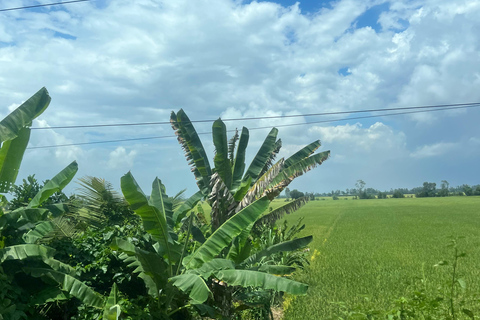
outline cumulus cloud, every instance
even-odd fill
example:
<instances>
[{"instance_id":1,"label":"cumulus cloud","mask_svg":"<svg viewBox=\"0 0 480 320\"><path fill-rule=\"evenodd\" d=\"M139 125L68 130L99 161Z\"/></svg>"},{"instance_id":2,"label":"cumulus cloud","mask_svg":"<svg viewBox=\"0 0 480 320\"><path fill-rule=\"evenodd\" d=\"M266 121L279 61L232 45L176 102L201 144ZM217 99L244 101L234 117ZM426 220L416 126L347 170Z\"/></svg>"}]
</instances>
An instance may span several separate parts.
<instances>
[{"instance_id":1,"label":"cumulus cloud","mask_svg":"<svg viewBox=\"0 0 480 320\"><path fill-rule=\"evenodd\" d=\"M167 121L170 110L185 109L191 119L208 119L300 114L364 109L480 101L480 21L480 1L405 0L389 2L384 11L369 24L358 28L358 18L375 6L387 2L379 0L364 1L340 0L318 11L305 14L297 4L287 7L268 1L246 3L232 0L196 1L118 0L107 1L101 6L94 2L4 13L0 26L0 80L1 114L25 100L44 85L48 88L53 99L49 108L42 116L51 126L111 123ZM307 131L306 122L326 119L309 117L229 123L227 128L278 126L286 155L320 136L325 145L337 148L331 160L348 161L353 151L380 159L408 156L413 161L433 152L435 145L445 141L480 138L480 133L461 125L448 127L452 118L469 121L474 110L458 114L428 113L400 117L390 121L385 118L374 124L313 127ZM169 125L158 126L95 128L88 131L36 131L32 137L32 145L94 141L172 135ZM112 168L133 166L136 153L119 146L115 151L97 152L98 160ZM86 158L86 147L71 147L47 152L59 159ZM259 146L268 130L252 131L251 146ZM423 141L435 127L442 126L443 130L436 130L435 141ZM197 124L198 130L208 132L209 125ZM211 142L205 142L206 147L213 152ZM159 158L159 167L169 165Z\"/></svg>"},{"instance_id":2,"label":"cumulus cloud","mask_svg":"<svg viewBox=\"0 0 480 320\"><path fill-rule=\"evenodd\" d=\"M122 147L117 147L114 151L110 152L109 156L108 165L109 169L125 169L125 168L129 169L134 165L134 161L137 154L137 150L132 150L129 152L127 152L126 148Z\"/></svg>"}]
</instances>

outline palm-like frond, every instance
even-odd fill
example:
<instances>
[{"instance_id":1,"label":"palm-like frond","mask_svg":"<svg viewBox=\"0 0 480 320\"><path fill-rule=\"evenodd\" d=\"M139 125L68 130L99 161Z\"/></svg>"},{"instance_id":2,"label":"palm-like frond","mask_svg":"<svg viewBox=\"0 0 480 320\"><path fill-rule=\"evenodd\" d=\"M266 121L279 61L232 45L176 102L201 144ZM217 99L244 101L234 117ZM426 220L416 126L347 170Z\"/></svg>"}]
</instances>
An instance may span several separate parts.
<instances>
[{"instance_id":1,"label":"palm-like frond","mask_svg":"<svg viewBox=\"0 0 480 320\"><path fill-rule=\"evenodd\" d=\"M208 193L210 178L212 171L202 143L196 131L191 122L183 110L182 109L176 114L172 111L170 121L171 125L175 132L177 139L185 153L186 158L197 181L198 188L205 194Z\"/></svg>"},{"instance_id":2,"label":"palm-like frond","mask_svg":"<svg viewBox=\"0 0 480 320\"><path fill-rule=\"evenodd\" d=\"M261 226L266 224L269 225L273 225L278 220L282 218L285 214L289 214L296 211L304 205L309 201L309 197L302 197L292 201L285 205L273 210L256 221L253 227L254 230L258 230Z\"/></svg>"},{"instance_id":3,"label":"palm-like frond","mask_svg":"<svg viewBox=\"0 0 480 320\"><path fill-rule=\"evenodd\" d=\"M81 187L77 189L78 194L83 206L94 213L103 215L103 209L107 206L124 204L125 201L121 195L115 191L112 184L104 179L90 176L86 176L78 179L78 183Z\"/></svg>"},{"instance_id":4,"label":"palm-like frond","mask_svg":"<svg viewBox=\"0 0 480 320\"><path fill-rule=\"evenodd\" d=\"M271 200L277 196L296 178L300 176L304 173L309 171L317 166L322 164L326 160L327 160L330 154L330 151L326 151L321 153L313 155L300 161L281 171L277 176L270 184L263 194L267 195Z\"/></svg>"},{"instance_id":5,"label":"palm-like frond","mask_svg":"<svg viewBox=\"0 0 480 320\"><path fill-rule=\"evenodd\" d=\"M228 188L223 182L223 181L217 172L212 175L211 182L211 191L208 198L211 208L212 208L211 215L212 230L216 230L219 226L235 213L235 208L237 204L234 199Z\"/></svg>"},{"instance_id":6,"label":"palm-like frond","mask_svg":"<svg viewBox=\"0 0 480 320\"><path fill-rule=\"evenodd\" d=\"M234 160L235 162L234 154L235 152L236 144L239 139L238 129L235 129L235 133L229 141L228 144L228 157L230 161L232 168L234 165Z\"/></svg>"},{"instance_id":7,"label":"palm-like frond","mask_svg":"<svg viewBox=\"0 0 480 320\"><path fill-rule=\"evenodd\" d=\"M284 160L280 159L279 161L260 177L248 191L245 195L242 200L238 205L236 209L237 212L247 206L255 200L260 197L264 195L264 191L279 174L283 168L284 164Z\"/></svg>"},{"instance_id":8,"label":"palm-like frond","mask_svg":"<svg viewBox=\"0 0 480 320\"><path fill-rule=\"evenodd\" d=\"M273 149L268 158L268 159L259 175L260 176L264 176L262 175L268 171L268 170L273 164L282 146L282 142L281 139L278 139L275 143L274 149Z\"/></svg>"},{"instance_id":9,"label":"palm-like frond","mask_svg":"<svg viewBox=\"0 0 480 320\"><path fill-rule=\"evenodd\" d=\"M278 133L278 129L272 128L270 132L267 136L259 150L253 160L243 178L242 181L245 181L251 178L253 182L257 180L266 164L269 160L272 152L275 148L276 142L276 138Z\"/></svg>"}]
</instances>

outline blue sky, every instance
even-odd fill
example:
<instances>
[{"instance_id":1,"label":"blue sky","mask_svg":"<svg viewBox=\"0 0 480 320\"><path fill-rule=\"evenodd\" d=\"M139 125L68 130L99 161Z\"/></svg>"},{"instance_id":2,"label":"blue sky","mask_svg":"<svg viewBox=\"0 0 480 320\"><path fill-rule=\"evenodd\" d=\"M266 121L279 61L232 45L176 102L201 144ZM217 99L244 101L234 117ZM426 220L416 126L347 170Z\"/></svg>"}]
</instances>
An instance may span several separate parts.
<instances>
[{"instance_id":1,"label":"blue sky","mask_svg":"<svg viewBox=\"0 0 480 320\"><path fill-rule=\"evenodd\" d=\"M34 127L133 122L168 121L171 110L184 108L191 119L241 118L268 115L272 116L472 102L480 102L480 20L480 1L407 0L390 2L380 0L358 1L351 0L254 2L235 0L164 1L158 0L101 0L62 6L0 13L0 117L5 115L45 85L53 98L49 109L34 123ZM331 158L320 167L298 179L291 188L319 192L353 187L358 179L364 180L368 187L383 189L420 186L424 181L437 182L446 179L453 185L479 183L480 131L480 108L354 120L307 125L307 122L339 118L334 117L267 120L227 123L228 128L278 126L301 122L301 126L279 127L284 147L280 156L286 157L313 140L321 139L323 150L331 150ZM35 173L41 180L48 179L71 161L77 160L80 168L78 176L89 175L106 178L118 187L121 175L131 170L146 191L156 175L162 178L171 194L186 187L194 193L196 186L180 147L174 138L153 140L27 150L19 178ZM31 147L155 136L171 136L173 132L168 125L156 126L64 130L54 129L32 131ZM252 129L249 158L253 158L267 131ZM13 7L50 1L16 0L8 4ZM209 135L203 135L204 143L212 159L214 150ZM211 123L197 125L198 132L209 132Z\"/></svg>"}]
</instances>

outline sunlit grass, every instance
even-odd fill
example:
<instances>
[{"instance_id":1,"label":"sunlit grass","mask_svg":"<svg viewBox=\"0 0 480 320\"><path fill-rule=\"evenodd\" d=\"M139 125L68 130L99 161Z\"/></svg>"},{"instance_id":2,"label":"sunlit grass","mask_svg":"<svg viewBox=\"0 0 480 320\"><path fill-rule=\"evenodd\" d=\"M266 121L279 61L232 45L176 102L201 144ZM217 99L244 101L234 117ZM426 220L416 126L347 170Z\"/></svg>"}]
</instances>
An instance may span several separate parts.
<instances>
[{"instance_id":1,"label":"sunlit grass","mask_svg":"<svg viewBox=\"0 0 480 320\"><path fill-rule=\"evenodd\" d=\"M425 276L429 288L433 290L437 285L449 281L449 267L437 268L433 266L441 260L451 260L452 250L446 247L450 236L466 236L459 243L460 250L467 252L467 256L459 261L459 272L467 284L467 293L480 293L479 269L480 247L480 197L451 197L447 198L421 198L358 200L311 201L297 212L286 217L292 222L302 216L307 227L302 233L315 235L311 247L311 252L319 252L305 271L297 275L296 279L311 285L307 296L296 298L286 310L285 319L336 319L339 313L339 307L334 302L345 302L350 308L359 305L365 309L374 308L387 309L392 306L393 301L405 295L413 289L415 280Z\"/></svg>"}]
</instances>

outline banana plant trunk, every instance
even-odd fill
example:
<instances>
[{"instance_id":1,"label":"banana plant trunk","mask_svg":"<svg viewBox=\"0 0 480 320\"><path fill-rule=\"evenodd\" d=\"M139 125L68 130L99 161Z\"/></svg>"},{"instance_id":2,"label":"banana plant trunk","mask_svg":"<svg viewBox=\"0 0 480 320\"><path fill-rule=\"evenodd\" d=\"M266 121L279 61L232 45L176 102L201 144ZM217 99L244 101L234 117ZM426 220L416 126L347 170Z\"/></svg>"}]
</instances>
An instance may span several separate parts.
<instances>
[{"instance_id":1,"label":"banana plant trunk","mask_svg":"<svg viewBox=\"0 0 480 320\"><path fill-rule=\"evenodd\" d=\"M223 318L228 319L232 319L234 314L233 298L234 286L227 286L224 282L217 283L213 281L211 289L215 301L215 305L217 306L220 311Z\"/></svg>"}]
</instances>

